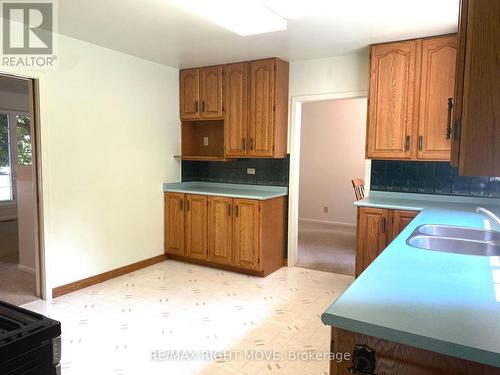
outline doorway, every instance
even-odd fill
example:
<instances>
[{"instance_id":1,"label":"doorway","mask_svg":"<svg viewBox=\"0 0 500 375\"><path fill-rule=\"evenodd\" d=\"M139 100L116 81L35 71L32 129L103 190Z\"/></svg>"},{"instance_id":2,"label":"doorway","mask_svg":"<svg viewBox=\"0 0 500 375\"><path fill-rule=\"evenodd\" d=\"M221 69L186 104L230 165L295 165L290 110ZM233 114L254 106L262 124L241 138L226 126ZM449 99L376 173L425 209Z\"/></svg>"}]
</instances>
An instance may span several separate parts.
<instances>
[{"instance_id":1,"label":"doorway","mask_svg":"<svg viewBox=\"0 0 500 375\"><path fill-rule=\"evenodd\" d=\"M34 113L33 81L29 79L10 76L0 75L0 300L17 305L22 305L36 300L40 294L38 243L37 237L38 233L37 223L38 213L36 196L37 186L36 149L34 119Z\"/></svg>"},{"instance_id":2,"label":"doorway","mask_svg":"<svg viewBox=\"0 0 500 375\"><path fill-rule=\"evenodd\" d=\"M357 178L363 179L369 172L369 164L365 160L364 154L366 125L367 92L353 92L292 98L290 145L291 163L289 203L289 236L288 265L314 269L348 275L355 275L355 244L356 210L352 204L355 198L351 180Z\"/></svg>"}]
</instances>

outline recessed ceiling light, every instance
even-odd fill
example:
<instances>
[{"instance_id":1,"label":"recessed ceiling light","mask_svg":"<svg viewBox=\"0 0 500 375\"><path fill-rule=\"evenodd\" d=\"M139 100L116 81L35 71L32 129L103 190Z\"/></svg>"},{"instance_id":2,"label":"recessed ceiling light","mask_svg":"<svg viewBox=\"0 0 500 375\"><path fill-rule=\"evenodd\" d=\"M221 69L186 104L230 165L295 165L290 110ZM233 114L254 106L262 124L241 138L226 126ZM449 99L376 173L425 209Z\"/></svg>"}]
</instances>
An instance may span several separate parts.
<instances>
[{"instance_id":1,"label":"recessed ceiling light","mask_svg":"<svg viewBox=\"0 0 500 375\"><path fill-rule=\"evenodd\" d=\"M283 30L287 30L287 20L275 13L261 2L256 0L172 0L177 6L238 34L242 36L246 36Z\"/></svg>"}]
</instances>

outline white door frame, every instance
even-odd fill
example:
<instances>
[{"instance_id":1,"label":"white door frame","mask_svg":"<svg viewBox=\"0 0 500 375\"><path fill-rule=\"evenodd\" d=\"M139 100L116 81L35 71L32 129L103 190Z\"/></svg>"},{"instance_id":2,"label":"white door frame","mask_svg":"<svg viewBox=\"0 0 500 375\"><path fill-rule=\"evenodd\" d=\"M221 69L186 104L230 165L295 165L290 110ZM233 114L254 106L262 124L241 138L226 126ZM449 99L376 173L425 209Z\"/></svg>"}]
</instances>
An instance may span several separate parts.
<instances>
[{"instance_id":1,"label":"white door frame","mask_svg":"<svg viewBox=\"0 0 500 375\"><path fill-rule=\"evenodd\" d=\"M40 105L39 82L38 77L2 71L0 69L0 75L17 79L24 79L28 81L31 122L33 129L32 135L33 163L34 172L35 204L35 246L36 250L35 257L36 295L44 300L51 297L51 291L48 287L46 280L46 259L44 229L44 208L42 188L42 174L41 151L40 116Z\"/></svg>"},{"instance_id":2,"label":"white door frame","mask_svg":"<svg viewBox=\"0 0 500 375\"><path fill-rule=\"evenodd\" d=\"M302 103L308 102L357 98L365 98L369 95L367 91L355 91L351 92L342 92L325 94L313 95L295 96L291 97L290 125L289 140L290 165L289 186L288 233L288 248L287 265L290 267L295 266L297 261L298 243L299 195L300 169L301 120Z\"/></svg>"}]
</instances>

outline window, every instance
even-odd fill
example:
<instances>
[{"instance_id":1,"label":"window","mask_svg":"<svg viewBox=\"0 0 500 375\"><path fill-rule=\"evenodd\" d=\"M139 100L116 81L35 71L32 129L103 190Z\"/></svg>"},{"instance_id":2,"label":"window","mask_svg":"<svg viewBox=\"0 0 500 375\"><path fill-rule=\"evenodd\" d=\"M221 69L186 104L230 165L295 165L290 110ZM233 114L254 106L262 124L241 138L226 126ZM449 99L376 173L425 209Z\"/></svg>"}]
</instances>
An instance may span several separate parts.
<instances>
[{"instance_id":1,"label":"window","mask_svg":"<svg viewBox=\"0 0 500 375\"><path fill-rule=\"evenodd\" d=\"M9 116L4 113L0 113L0 201L8 201L13 200L11 168L10 134L9 127Z\"/></svg>"},{"instance_id":2,"label":"window","mask_svg":"<svg viewBox=\"0 0 500 375\"><path fill-rule=\"evenodd\" d=\"M15 201L15 166L30 166L32 163L32 141L30 116L26 113L7 111L0 111L0 202L11 201Z\"/></svg>"},{"instance_id":3,"label":"window","mask_svg":"<svg viewBox=\"0 0 500 375\"><path fill-rule=\"evenodd\" d=\"M17 137L17 160L19 165L27 166L32 164L32 145L31 134L30 117L24 114L16 114L16 123L17 127L16 131Z\"/></svg>"}]
</instances>

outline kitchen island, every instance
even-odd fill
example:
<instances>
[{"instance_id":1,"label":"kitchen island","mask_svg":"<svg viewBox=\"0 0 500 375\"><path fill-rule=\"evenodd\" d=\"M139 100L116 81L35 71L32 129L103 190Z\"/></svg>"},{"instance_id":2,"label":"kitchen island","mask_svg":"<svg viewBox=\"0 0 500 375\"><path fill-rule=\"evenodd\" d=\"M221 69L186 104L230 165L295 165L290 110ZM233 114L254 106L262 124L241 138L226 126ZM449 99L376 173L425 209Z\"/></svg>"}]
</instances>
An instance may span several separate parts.
<instances>
[{"instance_id":1,"label":"kitchen island","mask_svg":"<svg viewBox=\"0 0 500 375\"><path fill-rule=\"evenodd\" d=\"M420 249L407 245L406 240L418 226L425 224L441 224L499 230L499 226L484 215L475 211L478 206L486 207L498 214L500 209L494 200L453 197L434 197L412 194L371 193L371 196L355 203L359 206L421 211L341 296L324 313L321 318L324 324L333 326L333 350L340 350L339 343L366 344L374 349L379 363L374 373L381 374L447 374L500 373L500 261L499 257L475 256ZM332 363L332 374L345 374L352 363ZM398 362L398 355L402 355L411 364ZM403 354L414 348L415 356ZM389 360L387 354L394 357Z\"/></svg>"}]
</instances>

